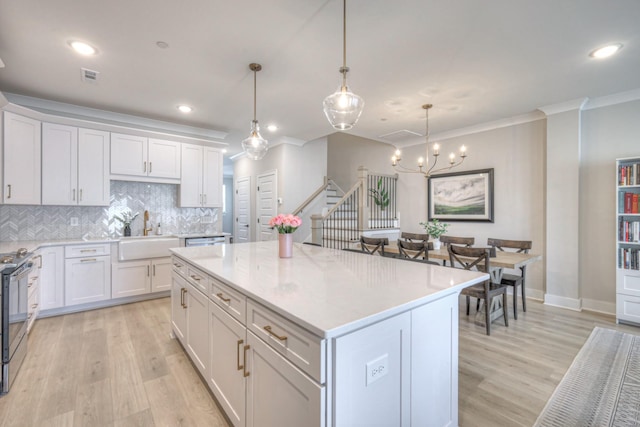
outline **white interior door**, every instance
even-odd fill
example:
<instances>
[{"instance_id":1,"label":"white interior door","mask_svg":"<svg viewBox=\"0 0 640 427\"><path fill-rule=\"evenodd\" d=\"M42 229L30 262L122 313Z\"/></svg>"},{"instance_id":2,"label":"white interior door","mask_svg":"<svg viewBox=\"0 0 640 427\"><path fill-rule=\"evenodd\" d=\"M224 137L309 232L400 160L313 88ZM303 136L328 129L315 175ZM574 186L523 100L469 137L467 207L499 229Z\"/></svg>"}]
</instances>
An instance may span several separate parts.
<instances>
[{"instance_id":1,"label":"white interior door","mask_svg":"<svg viewBox=\"0 0 640 427\"><path fill-rule=\"evenodd\" d=\"M258 241L274 240L276 237L275 233L269 225L270 219L277 214L277 171L276 170L257 176L257 185L256 200L258 228Z\"/></svg>"},{"instance_id":2,"label":"white interior door","mask_svg":"<svg viewBox=\"0 0 640 427\"><path fill-rule=\"evenodd\" d=\"M251 229L250 220L251 216L250 199L250 185L251 181L250 177L240 177L235 182L235 196L234 201L235 221L234 242L241 243L251 241Z\"/></svg>"}]
</instances>

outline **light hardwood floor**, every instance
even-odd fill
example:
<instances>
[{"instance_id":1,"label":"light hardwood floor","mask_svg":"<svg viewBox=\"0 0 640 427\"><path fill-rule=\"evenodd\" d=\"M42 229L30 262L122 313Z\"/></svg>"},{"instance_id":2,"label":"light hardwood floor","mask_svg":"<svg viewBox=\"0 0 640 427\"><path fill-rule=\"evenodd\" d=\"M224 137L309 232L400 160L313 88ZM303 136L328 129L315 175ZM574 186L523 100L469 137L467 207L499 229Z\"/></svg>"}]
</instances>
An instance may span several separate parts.
<instances>
[{"instance_id":1,"label":"light hardwood floor","mask_svg":"<svg viewBox=\"0 0 640 427\"><path fill-rule=\"evenodd\" d=\"M228 426L215 402L178 343L170 338L170 308L168 298L133 304L38 320L29 338L29 353L10 393L0 399L0 427L17 426ZM599 326L640 334L640 328L617 325L612 317L585 312L579 313L547 306L532 300L528 301L528 313L520 313L518 321L511 317L508 329L499 319L492 325L492 336L486 337L483 323L476 323L474 315L466 317L461 299L460 334L459 420L462 427L531 426L593 328Z\"/></svg>"}]
</instances>

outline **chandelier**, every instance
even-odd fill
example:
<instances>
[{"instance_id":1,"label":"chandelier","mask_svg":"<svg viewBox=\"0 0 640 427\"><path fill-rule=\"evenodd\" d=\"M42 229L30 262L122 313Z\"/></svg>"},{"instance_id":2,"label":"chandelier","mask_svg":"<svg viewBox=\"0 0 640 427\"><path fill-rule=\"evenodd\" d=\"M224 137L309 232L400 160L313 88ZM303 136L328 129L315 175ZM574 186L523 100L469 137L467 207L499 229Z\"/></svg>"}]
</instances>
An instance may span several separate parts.
<instances>
[{"instance_id":1,"label":"chandelier","mask_svg":"<svg viewBox=\"0 0 640 427\"><path fill-rule=\"evenodd\" d=\"M346 82L346 76L349 69L346 64L346 0L343 0L343 64L339 71L342 75L342 81L341 85L336 92L326 97L323 103L323 110L328 120L335 129L340 130L349 130L356 124L362 112L364 106L364 102L362 98L356 94L352 93L349 89Z\"/></svg>"},{"instance_id":2,"label":"chandelier","mask_svg":"<svg viewBox=\"0 0 640 427\"><path fill-rule=\"evenodd\" d=\"M268 149L268 141L260 136L258 122L256 118L256 73L262 69L261 65L256 63L250 63L249 68L254 72L254 93L253 114L253 118L249 137L242 141L243 150L247 155L250 158L254 160L259 160L264 157Z\"/></svg>"},{"instance_id":3,"label":"chandelier","mask_svg":"<svg viewBox=\"0 0 640 427\"><path fill-rule=\"evenodd\" d=\"M404 173L421 173L427 178L436 173L456 167L463 163L463 162L467 156L466 151L466 147L462 144L459 155L460 160L456 161L456 157L454 153L449 154L449 165L435 169L438 162L439 154L439 146L437 143L433 145L433 164L429 165L430 161L429 154L429 110L434 106L431 104L426 104L422 106L426 113L426 130L425 134L426 142L426 157L419 157L417 160L418 169L412 169L400 165L401 157L401 151L397 149L391 159L392 165L397 172Z\"/></svg>"}]
</instances>

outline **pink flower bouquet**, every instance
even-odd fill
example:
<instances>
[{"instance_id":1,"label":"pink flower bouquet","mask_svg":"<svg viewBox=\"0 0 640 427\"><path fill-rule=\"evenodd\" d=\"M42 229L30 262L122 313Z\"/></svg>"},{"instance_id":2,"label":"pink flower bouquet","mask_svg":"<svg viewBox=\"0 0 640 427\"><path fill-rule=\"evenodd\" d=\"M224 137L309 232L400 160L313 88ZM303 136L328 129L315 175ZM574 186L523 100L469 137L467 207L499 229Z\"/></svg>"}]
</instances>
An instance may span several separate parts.
<instances>
[{"instance_id":1,"label":"pink flower bouquet","mask_svg":"<svg viewBox=\"0 0 640 427\"><path fill-rule=\"evenodd\" d=\"M302 223L301 219L297 216L289 214L280 214L270 219L269 225L277 229L279 234L287 234L295 232L296 230Z\"/></svg>"}]
</instances>

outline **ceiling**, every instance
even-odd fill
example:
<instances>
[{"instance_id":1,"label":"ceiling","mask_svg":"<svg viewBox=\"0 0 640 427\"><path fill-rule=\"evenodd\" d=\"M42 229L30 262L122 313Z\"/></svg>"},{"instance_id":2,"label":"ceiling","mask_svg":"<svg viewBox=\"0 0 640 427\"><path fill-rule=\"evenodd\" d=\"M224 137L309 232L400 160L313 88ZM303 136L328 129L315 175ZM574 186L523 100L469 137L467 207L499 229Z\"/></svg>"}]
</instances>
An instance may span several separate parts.
<instances>
[{"instance_id":1,"label":"ceiling","mask_svg":"<svg viewBox=\"0 0 640 427\"><path fill-rule=\"evenodd\" d=\"M264 68L257 76L257 116L265 137L273 142L285 137L308 141L335 132L322 113L322 100L339 86L342 57L342 2L338 0L191 0L187 2L164 0L55 0L0 0L0 57L6 68L0 68L0 91L228 132L229 156L241 151L239 141L248 135L253 112L253 76L247 64L258 61ZM636 0L541 0L537 1L509 0L348 0L347 5L347 58L349 87L365 99L365 110L351 134L402 145L404 138L381 137L401 130L424 134L424 102L435 104L429 118L432 134L531 113L538 108L585 97L597 97L640 88L640 2ZM588 52L612 41L625 45L617 55L605 60L590 59ZM76 38L91 43L100 51L93 57L78 56L67 44ZM81 67L100 72L97 84L81 82ZM178 112L176 105L183 103L195 107L188 116ZM263 128L272 122L280 127L274 134ZM168 48L157 47L158 40L168 44Z\"/></svg>"}]
</instances>

